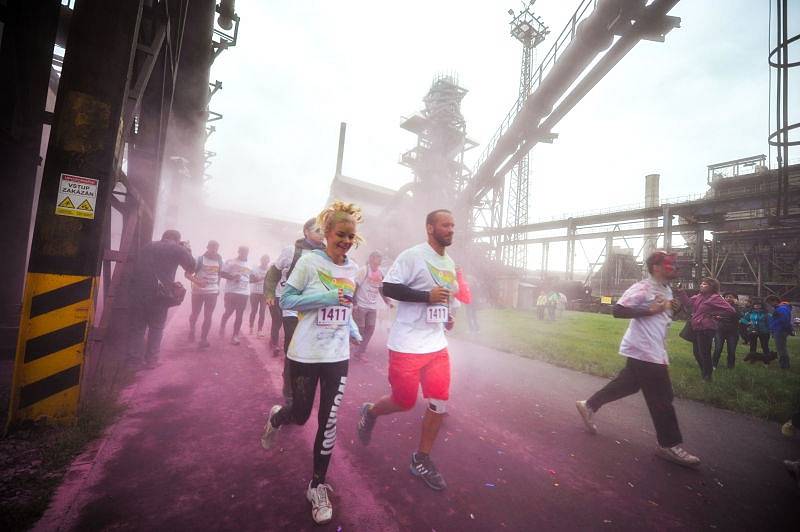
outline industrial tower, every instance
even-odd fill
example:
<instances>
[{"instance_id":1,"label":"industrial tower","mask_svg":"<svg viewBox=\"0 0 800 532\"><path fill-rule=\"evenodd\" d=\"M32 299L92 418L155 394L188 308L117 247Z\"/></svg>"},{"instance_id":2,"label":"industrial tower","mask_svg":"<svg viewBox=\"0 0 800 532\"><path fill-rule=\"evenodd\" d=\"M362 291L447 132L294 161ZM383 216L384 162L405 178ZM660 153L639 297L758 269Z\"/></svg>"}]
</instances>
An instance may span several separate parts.
<instances>
[{"instance_id":1,"label":"industrial tower","mask_svg":"<svg viewBox=\"0 0 800 532\"><path fill-rule=\"evenodd\" d=\"M456 195L463 189L470 177L470 170L464 163L464 152L476 146L475 142L468 138L466 132L466 124L460 107L467 90L459 86L458 81L454 75L437 75L424 99L424 109L403 120L400 127L417 135L417 145L401 156L400 163L410 168L414 174L413 192L417 204L429 210L445 206L451 209L455 204Z\"/></svg>"},{"instance_id":2,"label":"industrial tower","mask_svg":"<svg viewBox=\"0 0 800 532\"><path fill-rule=\"evenodd\" d=\"M543 42L549 30L538 16L533 13L533 6L536 0L531 0L520 13L515 14L514 9L509 9L508 13L513 17L510 23L510 34L522 44L523 49L520 74L519 97L517 101L517 112L521 109L531 91L532 79L532 64L535 47ZM529 154L526 154L510 172L510 177L506 226L520 226L528 223L529 198ZM502 251L502 259L504 263L524 271L527 266L527 246L522 243L513 243L504 247ZM514 234L507 237L510 243L522 239L521 235Z\"/></svg>"}]
</instances>

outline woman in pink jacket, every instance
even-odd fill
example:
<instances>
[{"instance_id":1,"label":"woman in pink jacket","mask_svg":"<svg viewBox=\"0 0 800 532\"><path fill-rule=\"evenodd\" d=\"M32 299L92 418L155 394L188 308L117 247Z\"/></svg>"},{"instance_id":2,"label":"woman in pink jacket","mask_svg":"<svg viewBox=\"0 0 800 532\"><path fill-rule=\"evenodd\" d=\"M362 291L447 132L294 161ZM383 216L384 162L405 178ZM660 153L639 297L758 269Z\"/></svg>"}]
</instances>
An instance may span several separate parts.
<instances>
[{"instance_id":1,"label":"woman in pink jacket","mask_svg":"<svg viewBox=\"0 0 800 532\"><path fill-rule=\"evenodd\" d=\"M693 352L701 371L702 378L707 381L711 381L713 368L712 363L712 344L720 318L725 315L735 315L737 311L719 294L720 284L716 279L707 277L701 280L699 293L689 298L683 290L677 293L678 298L691 314L690 322L694 333Z\"/></svg>"}]
</instances>

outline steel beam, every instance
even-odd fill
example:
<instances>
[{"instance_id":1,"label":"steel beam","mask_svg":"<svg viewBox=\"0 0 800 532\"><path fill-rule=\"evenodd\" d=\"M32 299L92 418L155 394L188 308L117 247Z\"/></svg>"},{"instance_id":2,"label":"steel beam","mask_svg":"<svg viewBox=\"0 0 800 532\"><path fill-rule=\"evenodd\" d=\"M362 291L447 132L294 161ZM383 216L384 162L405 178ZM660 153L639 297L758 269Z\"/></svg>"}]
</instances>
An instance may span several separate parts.
<instances>
[{"instance_id":1,"label":"steel beam","mask_svg":"<svg viewBox=\"0 0 800 532\"><path fill-rule=\"evenodd\" d=\"M658 206L647 208L639 208L572 217L576 225L580 226L638 220L644 221L648 218L654 218L662 215L664 207L668 206L673 216L692 217L710 217L731 212L764 209L774 204L774 191L768 188L754 194L740 195L731 197L707 198L679 203L663 203ZM475 234L475 238L554 229L563 229L567 227L569 218L534 223L523 226L487 230ZM800 199L800 188L796 188L789 191L789 195L794 199ZM792 167L793 172L800 172L800 164Z\"/></svg>"},{"instance_id":2,"label":"steel beam","mask_svg":"<svg viewBox=\"0 0 800 532\"><path fill-rule=\"evenodd\" d=\"M2 11L2 41L0 45L0 125L0 176L5 192L0 195L0 210L2 214L4 231L0 234L0 245L5 253L0 264L0 323L0 359L13 359L18 331L38 170L40 166L40 152L43 136L43 125L60 5L59 0L10 0Z\"/></svg>"},{"instance_id":3,"label":"steel beam","mask_svg":"<svg viewBox=\"0 0 800 532\"><path fill-rule=\"evenodd\" d=\"M11 420L46 418L54 420L73 420L77 412L86 340L94 309L94 294L102 257L104 223L109 211L124 130L123 113L141 13L143 0L121 0L111 3L104 0L83 0L77 2L67 43L67 49L44 170L25 289L10 410ZM84 208L81 217L56 208L63 200L64 175L80 176L87 204L95 203L92 212ZM96 179L94 191L89 183Z\"/></svg>"}]
</instances>

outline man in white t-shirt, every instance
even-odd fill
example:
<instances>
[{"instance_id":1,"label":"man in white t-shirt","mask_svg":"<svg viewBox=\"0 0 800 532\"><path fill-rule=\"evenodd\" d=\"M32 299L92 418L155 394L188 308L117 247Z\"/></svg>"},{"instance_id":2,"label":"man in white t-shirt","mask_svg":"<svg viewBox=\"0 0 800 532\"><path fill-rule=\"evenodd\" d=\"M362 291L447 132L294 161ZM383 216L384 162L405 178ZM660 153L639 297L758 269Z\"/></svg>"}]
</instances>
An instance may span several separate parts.
<instances>
[{"instance_id":1,"label":"man in white t-shirt","mask_svg":"<svg viewBox=\"0 0 800 532\"><path fill-rule=\"evenodd\" d=\"M266 303L266 299L263 288L264 282L270 263L270 258L268 254L261 256L259 264L252 267L252 273L250 289L250 303L249 326L249 333L253 335L256 315L258 316L258 324L257 333L259 338L263 338L263 328L265 320Z\"/></svg>"},{"instance_id":2,"label":"man in white t-shirt","mask_svg":"<svg viewBox=\"0 0 800 532\"><path fill-rule=\"evenodd\" d=\"M192 283L192 289L191 300L192 308L189 321L190 325L189 342L194 341L196 322L201 311L204 310L204 315L201 327L201 336L198 347L203 348L209 347L208 334L211 326L213 313L216 306L220 288L220 274L223 264L222 257L218 254L219 244L216 240L210 240L207 245L207 251L196 259L195 274L200 283Z\"/></svg>"},{"instance_id":3,"label":"man in white t-shirt","mask_svg":"<svg viewBox=\"0 0 800 532\"><path fill-rule=\"evenodd\" d=\"M417 451L411 454L410 472L436 491L446 488L446 482L433 463L430 453L442 423L449 397L450 373L450 362L444 330L453 328L454 320L450 311L451 297L458 292L455 264L444 249L452 243L455 225L452 212L442 209L431 212L426 219L427 242L405 250L396 259L383 281L383 295L398 301L398 310L388 338L390 394L375 402L362 405L358 431L360 442L368 445L377 417L411 409L415 404L420 386L429 404L422 422L421 437Z\"/></svg>"},{"instance_id":4,"label":"man in white t-shirt","mask_svg":"<svg viewBox=\"0 0 800 532\"><path fill-rule=\"evenodd\" d=\"M678 306L673 296L669 283L678 274L675 267L676 255L657 250L647 258L646 262L650 277L629 287L613 307L613 317L632 319L622 340L619 353L627 358L625 366L613 380L587 400L577 402L576 406L589 432L593 434L598 431L593 419L594 415L603 405L642 391L653 421L659 446L656 453L661 458L688 467L698 467L701 460L681 448L682 437L673 405L673 392L668 370L669 359L666 350L667 331L672 321L672 314Z\"/></svg>"},{"instance_id":5,"label":"man in white t-shirt","mask_svg":"<svg viewBox=\"0 0 800 532\"><path fill-rule=\"evenodd\" d=\"M221 320L220 331L220 336L224 336L226 324L231 315L235 313L233 332L231 343L238 346L240 342L239 334L243 319L243 314L249 298L252 271L248 262L249 247L240 245L236 258L225 262L219 275L226 280L224 287L224 312Z\"/></svg>"},{"instance_id":6,"label":"man in white t-shirt","mask_svg":"<svg viewBox=\"0 0 800 532\"><path fill-rule=\"evenodd\" d=\"M356 289L353 313L354 318L362 336L363 340L354 351L354 356L360 360L364 360L366 350L376 326L377 315L381 298L386 306L392 308L393 304L381 294L381 290L384 274L381 270L382 254L374 250L369 256L367 264L360 269L356 275Z\"/></svg>"}]
</instances>

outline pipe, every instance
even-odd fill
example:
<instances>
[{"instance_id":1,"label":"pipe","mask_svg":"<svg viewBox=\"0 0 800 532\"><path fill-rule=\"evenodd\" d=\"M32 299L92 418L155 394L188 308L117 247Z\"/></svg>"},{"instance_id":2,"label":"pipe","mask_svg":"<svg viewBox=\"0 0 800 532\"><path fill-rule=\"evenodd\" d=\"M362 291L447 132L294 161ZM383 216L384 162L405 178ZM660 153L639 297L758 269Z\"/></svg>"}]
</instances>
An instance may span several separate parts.
<instances>
[{"instance_id":1,"label":"pipe","mask_svg":"<svg viewBox=\"0 0 800 532\"><path fill-rule=\"evenodd\" d=\"M341 121L340 126L338 149L337 157L336 170L335 176L341 176L342 172L343 156L345 143L346 129L346 123Z\"/></svg>"}]
</instances>

